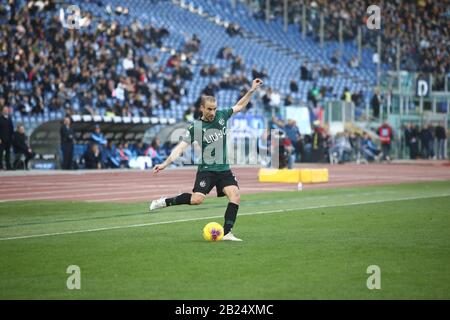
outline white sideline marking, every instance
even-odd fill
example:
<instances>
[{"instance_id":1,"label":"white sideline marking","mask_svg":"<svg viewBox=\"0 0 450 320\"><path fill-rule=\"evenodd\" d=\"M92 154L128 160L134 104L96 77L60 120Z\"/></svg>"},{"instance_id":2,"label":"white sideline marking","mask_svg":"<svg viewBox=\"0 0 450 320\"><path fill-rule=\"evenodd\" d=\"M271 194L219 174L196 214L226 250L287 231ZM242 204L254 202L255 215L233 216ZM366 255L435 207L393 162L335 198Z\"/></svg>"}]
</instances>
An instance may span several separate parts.
<instances>
[{"instance_id":1,"label":"white sideline marking","mask_svg":"<svg viewBox=\"0 0 450 320\"><path fill-rule=\"evenodd\" d=\"M183 219L161 222L157 222L137 224L118 226L97 228L72 231L68 231L51 233L20 236L0 238L0 241L34 238L52 236L74 234L101 231L130 228L141 227L156 225L169 224L183 222L196 221L219 218L223 218L223 214L218 216L202 217L187 219ZM379 203L423 199L442 197L448 197L450 193L445 194L428 196L408 197L394 199L376 200L349 203L345 204L325 205L305 207L303 208L294 208L254 212L238 214L239 216L254 215L273 213L283 213L293 211L300 211L324 208L341 207L359 205Z\"/></svg>"}]
</instances>

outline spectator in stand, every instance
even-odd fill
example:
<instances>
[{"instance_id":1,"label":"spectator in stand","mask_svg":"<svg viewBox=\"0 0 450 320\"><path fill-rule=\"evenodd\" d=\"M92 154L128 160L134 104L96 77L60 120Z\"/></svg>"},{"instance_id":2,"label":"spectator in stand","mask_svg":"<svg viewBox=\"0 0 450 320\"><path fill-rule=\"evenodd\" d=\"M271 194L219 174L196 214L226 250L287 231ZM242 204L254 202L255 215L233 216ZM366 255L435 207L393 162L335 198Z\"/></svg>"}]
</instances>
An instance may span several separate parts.
<instances>
[{"instance_id":1,"label":"spectator in stand","mask_svg":"<svg viewBox=\"0 0 450 320\"><path fill-rule=\"evenodd\" d=\"M333 55L330 59L330 60L333 64L337 64L339 61L340 55L338 50L334 51Z\"/></svg>"},{"instance_id":2,"label":"spectator in stand","mask_svg":"<svg viewBox=\"0 0 450 320\"><path fill-rule=\"evenodd\" d=\"M218 53L217 56L218 59L223 59L228 60L232 59L234 55L233 54L233 49L229 47L224 47L220 48Z\"/></svg>"},{"instance_id":3,"label":"spectator in stand","mask_svg":"<svg viewBox=\"0 0 450 320\"><path fill-rule=\"evenodd\" d=\"M249 89L247 86L244 86L241 90L238 97L237 101L238 101L245 96L245 95ZM245 113L253 107L253 103L250 101L247 105L247 107L242 111Z\"/></svg>"},{"instance_id":4,"label":"spectator in stand","mask_svg":"<svg viewBox=\"0 0 450 320\"><path fill-rule=\"evenodd\" d=\"M262 101L264 109L267 114L271 114L271 98L272 90L269 86L265 91L264 95L263 93Z\"/></svg>"},{"instance_id":5,"label":"spectator in stand","mask_svg":"<svg viewBox=\"0 0 450 320\"><path fill-rule=\"evenodd\" d=\"M199 51L200 49L201 40L200 40L196 34L194 34L186 43L184 48L184 52L187 53L194 53Z\"/></svg>"},{"instance_id":6,"label":"spectator in stand","mask_svg":"<svg viewBox=\"0 0 450 320\"><path fill-rule=\"evenodd\" d=\"M420 146L420 154L421 158L423 158L427 159L428 157L428 131L425 125L422 125L419 132Z\"/></svg>"},{"instance_id":7,"label":"spectator in stand","mask_svg":"<svg viewBox=\"0 0 450 320\"><path fill-rule=\"evenodd\" d=\"M213 83L209 83L202 91L202 95L209 95L214 96L215 94L219 89L217 85ZM197 102L200 102L201 98L200 96L199 99ZM198 105L199 107L199 104Z\"/></svg>"},{"instance_id":8,"label":"spectator in stand","mask_svg":"<svg viewBox=\"0 0 450 320\"><path fill-rule=\"evenodd\" d=\"M329 154L330 159L332 159L331 163L334 163L335 161L340 164L350 160L350 158L352 151L352 147L347 132L341 132L336 134L335 141L334 145L331 147L329 151L330 155Z\"/></svg>"},{"instance_id":9,"label":"spectator in stand","mask_svg":"<svg viewBox=\"0 0 450 320\"><path fill-rule=\"evenodd\" d=\"M0 170L4 169L3 164L3 154L5 154L5 161L7 170L11 170L10 153L12 138L14 131L14 127L11 118L9 114L9 108L3 105L2 109L2 113L0 116Z\"/></svg>"},{"instance_id":10,"label":"spectator in stand","mask_svg":"<svg viewBox=\"0 0 450 320\"><path fill-rule=\"evenodd\" d=\"M101 169L102 167L102 156L99 147L99 145L95 143L91 143L88 147L86 151L83 156L86 170L87 169Z\"/></svg>"},{"instance_id":11,"label":"spectator in stand","mask_svg":"<svg viewBox=\"0 0 450 320\"><path fill-rule=\"evenodd\" d=\"M306 134L303 137L301 153L301 161L304 162L312 162L312 140L311 135Z\"/></svg>"},{"instance_id":12,"label":"spectator in stand","mask_svg":"<svg viewBox=\"0 0 450 320\"><path fill-rule=\"evenodd\" d=\"M280 128L285 134L286 138L290 140L289 147L290 153L289 151L288 166L290 168L292 168L295 161L300 157L301 135L298 127L295 120L289 118L286 123L283 121L279 120L275 117L272 117L272 122Z\"/></svg>"},{"instance_id":13,"label":"spectator in stand","mask_svg":"<svg viewBox=\"0 0 450 320\"><path fill-rule=\"evenodd\" d=\"M285 156L284 158L287 159L287 167L288 169L292 169L295 161L295 151L293 147L290 139L286 136L283 137L282 142L283 149Z\"/></svg>"},{"instance_id":14,"label":"spectator in stand","mask_svg":"<svg viewBox=\"0 0 450 320\"><path fill-rule=\"evenodd\" d=\"M19 104L18 108L21 114L23 115L27 115L31 114L32 108L29 102L29 97L27 96L23 96L22 98L21 96L21 101Z\"/></svg>"},{"instance_id":15,"label":"spectator in stand","mask_svg":"<svg viewBox=\"0 0 450 320\"><path fill-rule=\"evenodd\" d=\"M268 77L268 73L266 69L260 70L259 71L255 65L252 68L252 78L258 78L263 79Z\"/></svg>"},{"instance_id":16,"label":"spectator in stand","mask_svg":"<svg viewBox=\"0 0 450 320\"><path fill-rule=\"evenodd\" d=\"M296 93L300 90L299 89L297 82L295 80L291 80L290 83L290 91Z\"/></svg>"},{"instance_id":17,"label":"spectator in stand","mask_svg":"<svg viewBox=\"0 0 450 320\"><path fill-rule=\"evenodd\" d=\"M160 164L165 160L161 154L160 153L160 142L159 138L154 138L151 143L150 147L147 150L145 155L150 157L152 160L152 162L153 166L159 164Z\"/></svg>"},{"instance_id":18,"label":"spectator in stand","mask_svg":"<svg viewBox=\"0 0 450 320\"><path fill-rule=\"evenodd\" d=\"M193 122L194 120L199 118L200 111L199 111L194 107L196 106L191 106L185 111L183 119L188 122Z\"/></svg>"},{"instance_id":19,"label":"spectator in stand","mask_svg":"<svg viewBox=\"0 0 450 320\"><path fill-rule=\"evenodd\" d=\"M292 97L293 96L287 95L284 101L284 106L290 106L294 104L294 101Z\"/></svg>"},{"instance_id":20,"label":"spectator in stand","mask_svg":"<svg viewBox=\"0 0 450 320\"><path fill-rule=\"evenodd\" d=\"M359 62L356 56L353 56L351 60L349 62L348 66L352 68L358 68L359 66Z\"/></svg>"},{"instance_id":21,"label":"spectator in stand","mask_svg":"<svg viewBox=\"0 0 450 320\"><path fill-rule=\"evenodd\" d=\"M422 152L423 158L428 159L432 159L434 156L434 135L435 131L433 128L432 124L429 124L423 128L421 132L422 150Z\"/></svg>"},{"instance_id":22,"label":"spectator in stand","mask_svg":"<svg viewBox=\"0 0 450 320\"><path fill-rule=\"evenodd\" d=\"M237 36L238 35L242 35L242 33L241 29L237 24L231 23L226 27L226 33L231 37Z\"/></svg>"},{"instance_id":23,"label":"spectator in stand","mask_svg":"<svg viewBox=\"0 0 450 320\"><path fill-rule=\"evenodd\" d=\"M91 138L92 142L101 146L106 146L107 142L107 141L102 132L101 131L100 125L96 124L94 130L95 131L91 134Z\"/></svg>"},{"instance_id":24,"label":"spectator in stand","mask_svg":"<svg viewBox=\"0 0 450 320\"><path fill-rule=\"evenodd\" d=\"M372 140L370 136L367 132L364 132L363 134L362 149L362 153L367 162L372 162L378 160L379 158L380 151Z\"/></svg>"},{"instance_id":25,"label":"spectator in stand","mask_svg":"<svg viewBox=\"0 0 450 320\"><path fill-rule=\"evenodd\" d=\"M200 76L205 77L209 76L209 66L205 64L204 64L200 70Z\"/></svg>"},{"instance_id":26,"label":"spectator in stand","mask_svg":"<svg viewBox=\"0 0 450 320\"><path fill-rule=\"evenodd\" d=\"M234 74L238 71L244 71L245 69L243 61L241 57L239 56L235 56L237 57L234 57L232 62L231 69L231 73Z\"/></svg>"},{"instance_id":27,"label":"spectator in stand","mask_svg":"<svg viewBox=\"0 0 450 320\"><path fill-rule=\"evenodd\" d=\"M428 150L429 158L432 159L436 159L435 152L435 130L434 126L430 123L430 125L429 123L427 129L429 132L429 136L430 138L428 146Z\"/></svg>"},{"instance_id":28,"label":"spectator in stand","mask_svg":"<svg viewBox=\"0 0 450 320\"><path fill-rule=\"evenodd\" d=\"M355 92L355 93L351 95L351 99L354 103L356 108L364 108L364 96L362 91L360 90L359 92Z\"/></svg>"},{"instance_id":29,"label":"spectator in stand","mask_svg":"<svg viewBox=\"0 0 450 320\"><path fill-rule=\"evenodd\" d=\"M365 162L365 160L362 156L362 147L363 139L359 132L352 131L349 136L349 140L351 145L353 155L354 155L356 159L356 163L359 164L362 162Z\"/></svg>"},{"instance_id":30,"label":"spectator in stand","mask_svg":"<svg viewBox=\"0 0 450 320\"><path fill-rule=\"evenodd\" d=\"M319 123L315 121L312 137L312 142L311 157L312 162L323 162L324 158L324 145L325 139L322 128L321 128Z\"/></svg>"},{"instance_id":31,"label":"spectator in stand","mask_svg":"<svg viewBox=\"0 0 450 320\"><path fill-rule=\"evenodd\" d=\"M345 86L344 91L341 97L341 100L347 103L353 102L352 101L352 99L351 94L348 88L346 87Z\"/></svg>"},{"instance_id":32,"label":"spectator in stand","mask_svg":"<svg viewBox=\"0 0 450 320\"><path fill-rule=\"evenodd\" d=\"M181 63L180 57L176 54L174 54L170 56L167 62L166 67L171 68L179 67Z\"/></svg>"},{"instance_id":33,"label":"spectator in stand","mask_svg":"<svg viewBox=\"0 0 450 320\"><path fill-rule=\"evenodd\" d=\"M72 169L73 155L73 151L75 139L75 135L73 130L71 126L71 118L67 116L63 119L63 123L60 129L61 148L63 157L62 169L68 170Z\"/></svg>"},{"instance_id":34,"label":"spectator in stand","mask_svg":"<svg viewBox=\"0 0 450 320\"><path fill-rule=\"evenodd\" d=\"M416 126L412 126L409 138L409 145L410 155L410 159L417 159L417 158L419 154L419 128L416 124Z\"/></svg>"},{"instance_id":35,"label":"spectator in stand","mask_svg":"<svg viewBox=\"0 0 450 320\"><path fill-rule=\"evenodd\" d=\"M404 129L404 136L403 134L405 148L409 151L410 157L410 159L414 159L411 156L411 139L413 127L412 123L407 123Z\"/></svg>"},{"instance_id":36,"label":"spectator in stand","mask_svg":"<svg viewBox=\"0 0 450 320\"><path fill-rule=\"evenodd\" d=\"M377 133L378 133L380 139L382 150L382 160L391 161L389 154L390 153L390 149L393 138L393 133L392 129L388 123L384 122L379 128Z\"/></svg>"},{"instance_id":37,"label":"spectator in stand","mask_svg":"<svg viewBox=\"0 0 450 320\"><path fill-rule=\"evenodd\" d=\"M106 158L106 162L104 162L106 168L119 168L121 159L118 155L116 146L115 145L112 140L108 140L105 150L105 154L104 159Z\"/></svg>"},{"instance_id":38,"label":"spectator in stand","mask_svg":"<svg viewBox=\"0 0 450 320\"><path fill-rule=\"evenodd\" d=\"M300 78L302 81L306 81L310 80L310 73L305 63L303 63L300 70Z\"/></svg>"},{"instance_id":39,"label":"spectator in stand","mask_svg":"<svg viewBox=\"0 0 450 320\"><path fill-rule=\"evenodd\" d=\"M446 131L444 126L444 122L442 122L436 126L435 131L435 135L437 142L437 159L442 160L446 159L445 148L447 137Z\"/></svg>"},{"instance_id":40,"label":"spectator in stand","mask_svg":"<svg viewBox=\"0 0 450 320\"><path fill-rule=\"evenodd\" d=\"M35 154L28 144L27 141L27 137L25 133L25 127L20 123L17 127L17 131L13 133L12 140L12 144L15 155L15 160L13 165L14 169L18 169L21 161L21 157L23 156L25 157L23 165L23 169L28 170L28 166L29 160L33 158Z\"/></svg>"},{"instance_id":41,"label":"spectator in stand","mask_svg":"<svg viewBox=\"0 0 450 320\"><path fill-rule=\"evenodd\" d=\"M317 88L315 84L309 92L308 91L307 99L310 103L311 101L312 106L314 109L317 108L318 105L319 93L320 92L318 88Z\"/></svg>"},{"instance_id":42,"label":"spectator in stand","mask_svg":"<svg viewBox=\"0 0 450 320\"><path fill-rule=\"evenodd\" d=\"M130 149L127 147L129 146L128 142L124 141L122 142L120 142L118 147L116 150L116 155L119 160L120 158L120 168L130 168L129 164L130 158L131 160L132 153Z\"/></svg>"},{"instance_id":43,"label":"spectator in stand","mask_svg":"<svg viewBox=\"0 0 450 320\"><path fill-rule=\"evenodd\" d=\"M376 119L380 118L379 117L381 102L381 97L378 89L376 89L372 97L370 102L372 110L373 110L373 117Z\"/></svg>"},{"instance_id":44,"label":"spectator in stand","mask_svg":"<svg viewBox=\"0 0 450 320\"><path fill-rule=\"evenodd\" d=\"M132 149L136 156L137 157L141 156L145 156L145 153L148 147L149 146L142 141L139 141L134 145Z\"/></svg>"},{"instance_id":45,"label":"spectator in stand","mask_svg":"<svg viewBox=\"0 0 450 320\"><path fill-rule=\"evenodd\" d=\"M330 67L326 65L323 65L319 71L319 75L323 77L332 77L336 75L336 69L334 67Z\"/></svg>"}]
</instances>

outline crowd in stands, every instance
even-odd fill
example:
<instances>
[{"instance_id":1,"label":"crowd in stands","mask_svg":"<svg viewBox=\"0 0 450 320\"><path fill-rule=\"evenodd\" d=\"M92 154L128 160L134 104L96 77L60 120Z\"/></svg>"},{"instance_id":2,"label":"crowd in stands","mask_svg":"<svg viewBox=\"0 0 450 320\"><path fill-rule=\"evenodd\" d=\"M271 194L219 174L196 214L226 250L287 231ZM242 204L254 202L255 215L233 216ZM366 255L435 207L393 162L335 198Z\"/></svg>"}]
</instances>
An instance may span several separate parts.
<instances>
[{"instance_id":1,"label":"crowd in stands","mask_svg":"<svg viewBox=\"0 0 450 320\"><path fill-rule=\"evenodd\" d=\"M149 49L161 47L170 31L149 24L143 25L136 20L129 25L121 25L115 22L110 23L100 20L90 28L75 31L62 28L59 18L51 14L42 14L25 5L20 12L10 12L10 23L0 26L0 36L5 50L0 57L0 105L6 105L24 115L43 113L45 109L52 111L62 110L67 114L80 114L116 116L153 116L155 108L169 109L187 94L186 82L194 78L193 67L194 56L201 48L201 39L195 34L184 34L185 40L183 48L177 52L173 50L169 59L161 66L161 56L149 53ZM217 58L229 61L228 67L220 68L214 64L204 64L199 71L199 77L210 77L212 82L204 88L202 94L216 95L219 90L241 90L241 97L248 88L251 78L269 78L267 69L247 65L242 56L234 53L231 47L218 48ZM299 70L299 77L291 80L288 93L284 95L267 86L260 97L267 115L271 115L271 110L300 103L292 97L299 89L298 81L316 81L319 77L336 75L336 68L317 64L311 65L304 63ZM320 106L323 99L340 97L334 95L332 86L318 86L314 84L306 97L311 110ZM358 108L364 105L364 92L353 92L350 99ZM227 32L234 36L242 35L239 26L231 23L227 27ZM198 119L199 96L192 116ZM159 88L158 83L163 83L163 89Z\"/></svg>"},{"instance_id":2,"label":"crowd in stands","mask_svg":"<svg viewBox=\"0 0 450 320\"><path fill-rule=\"evenodd\" d=\"M450 72L450 57L448 40L450 36L450 29L448 23L450 16L447 2L438 2L431 0L420 0L416 1L383 1L376 4L381 8L382 50L381 60L395 69L397 44L400 43L401 57L401 65L403 70L444 74ZM374 2L369 0L342 1L324 0L288 0L289 6L289 21L296 23L301 27L302 11L302 2L307 5L307 33L317 39L319 38L320 14L324 15L324 37L326 41L339 41L339 21L343 22L343 37L344 41L354 40L357 35L357 27L366 25L368 17L366 10ZM376 48L376 38L379 33L362 27L363 44ZM251 0L251 6L255 12L255 16L265 19L266 0ZM283 1L270 0L272 14L270 18L283 15Z\"/></svg>"},{"instance_id":3,"label":"crowd in stands","mask_svg":"<svg viewBox=\"0 0 450 320\"><path fill-rule=\"evenodd\" d=\"M187 94L186 83L196 76L193 70L194 56L202 47L201 39L195 34L184 34L185 42L181 50L172 50L170 58L161 65L162 57L151 49L162 48L164 39L171 34L167 29L148 24L142 25L137 19L129 25L101 21L84 30L69 30L62 28L58 17L47 13L54 9L54 1L45 1L46 5L40 9L25 5L19 10L14 1L8 1L8 5L0 4L0 20L9 22L0 24L0 108L5 110L2 119L7 119L10 113L19 111L22 115L39 114L45 110L94 115L103 110L105 115L132 116L152 116L155 108L169 109ZM448 49L449 30L440 17L448 17L445 5L427 0L420 0L416 3L403 2L399 4L383 2L382 7L390 15L384 15L383 30L383 60L393 63L395 55L395 39L400 39L402 46L402 65L414 71L435 72L449 72L450 60ZM383 142L378 148L369 133L343 133L333 138L325 129L315 124L313 134L301 135L293 120L281 121L274 117L271 125L282 130L287 156L286 166L292 166L295 161L331 161L344 162L350 159L376 160L380 158L388 160L389 151ZM154 165L163 161L170 151L170 146L160 146L156 138L149 146L143 143L129 144L125 140L116 144L103 138L100 128L96 128L82 161L85 168L108 168L127 167L139 156L149 157ZM266 115L279 115L280 107L297 104L291 94L299 92L299 81L311 81L313 85L307 96L308 105L314 114L325 98L333 97L333 87L315 85L318 77L333 77L337 73L335 65L340 62L339 52L334 52L329 66L302 63L296 79L291 79L288 94L284 95L269 86L260 91L260 99ZM202 94L215 95L221 90L240 90L240 99L248 89L252 78L270 79L267 69L249 64L230 47L218 48L217 59L229 61L226 68L219 68L215 63L202 65L198 76L211 78L210 83L203 89ZM356 35L356 27L365 23L365 9L370 3L366 0L357 0L351 3L326 0L307 0L309 32L316 36L319 13L325 14L325 39L337 40L337 23L341 18L344 22L345 40L352 40ZM443 126L419 129L411 125L405 132L405 145L410 151L410 158L443 158L443 146L446 140ZM10 126L8 119L1 126L0 162L3 166L3 155L7 159L6 166L10 167L10 149L21 156L25 165L35 154L27 144L23 125ZM72 156L74 137L67 119L61 129L63 168L73 168ZM347 87L339 98L360 107L365 104L363 91L351 92ZM301 1L290 0L289 20L299 23L301 14ZM200 117L199 105L201 97L184 113L184 120L191 121ZM374 117L378 118L382 100L380 93L375 91L370 102ZM226 27L227 34L234 37L243 35L238 25L230 23ZM274 16L282 14L281 1L272 1L271 6ZM364 43L373 43L374 33L363 28ZM257 16L263 12L266 1L255 0ZM359 68L357 59L353 57L347 62L351 68ZM254 108L254 101L248 104L247 110ZM419 22L422 28L415 29ZM126 14L126 10L121 10L120 14Z\"/></svg>"},{"instance_id":4,"label":"crowd in stands","mask_svg":"<svg viewBox=\"0 0 450 320\"><path fill-rule=\"evenodd\" d=\"M74 113L96 115L102 109L107 115L130 116L152 116L154 108L168 108L179 101L186 92L184 82L192 78L191 63L194 53L199 50L200 40L195 36L186 39L185 46L181 51L173 53L164 67L158 67L161 56L148 53L151 48L161 48L163 39L170 33L165 28L157 28L150 24L143 25L137 20L129 25L121 25L114 21L109 24L100 21L92 32L81 30L68 30L61 27L61 22L56 15L43 15L38 12L32 12L28 6L23 6L20 12L11 12L10 23L0 25L0 104L8 106L24 115L43 113L45 107L50 111L62 110L67 114ZM163 90L159 89L156 84L163 82Z\"/></svg>"},{"instance_id":5,"label":"crowd in stands","mask_svg":"<svg viewBox=\"0 0 450 320\"><path fill-rule=\"evenodd\" d=\"M406 124L403 135L405 147L408 151L410 159L416 159L420 158L425 159L436 159L441 160L446 159L445 150L445 146L447 142L447 133L445 129L445 124L442 122L435 126L431 123L420 127L411 123Z\"/></svg>"},{"instance_id":6,"label":"crowd in stands","mask_svg":"<svg viewBox=\"0 0 450 320\"><path fill-rule=\"evenodd\" d=\"M295 121L291 119L284 121L273 117L270 125L270 129L276 129L282 131L282 142L286 160L285 166L292 169L294 162L316 162L343 163L353 161L361 163L392 161L391 148L395 140L394 132L388 122L384 122L380 127L376 128L370 132L359 129L345 130L334 135L330 135L326 127L321 127L318 121L314 122L312 134L301 134ZM409 123L405 126L400 145L401 151L409 153L410 159L433 159L442 160L447 159L445 146L447 142L447 135L445 124L442 122L436 125L430 123L425 125L420 129L418 125ZM267 136L260 137L263 141L267 141Z\"/></svg>"},{"instance_id":7,"label":"crowd in stands","mask_svg":"<svg viewBox=\"0 0 450 320\"><path fill-rule=\"evenodd\" d=\"M113 140L107 140L101 130L100 126L96 125L93 132L90 134L89 143L85 144L85 150L80 159L76 160L73 154L74 148L74 135L71 126L71 121L69 117L65 117L64 122L61 127L61 144L63 169L78 169L82 168L86 169L123 168L136 168L147 169L163 162L171 152L173 144L167 143L161 145L159 138L154 138L149 145L140 141L133 143L123 140L114 143Z\"/></svg>"},{"instance_id":8,"label":"crowd in stands","mask_svg":"<svg viewBox=\"0 0 450 320\"><path fill-rule=\"evenodd\" d=\"M155 108L169 109L175 104L179 104L182 97L187 95L186 82L194 78L193 65L194 55L201 49L201 39L196 35L184 34L185 40L183 48L178 51L173 50L169 59L161 66L161 55L148 52L153 48L161 48L165 37L170 34L166 28L158 28L150 24L142 25L137 19L129 25L121 25L116 22L107 23L97 17L97 24L78 30L69 30L62 28L59 17L45 13L55 7L44 8L43 12L24 5L19 12L15 11L9 12L9 23L0 26L0 38L3 50L0 55L0 105L7 105L13 111L18 111L23 115L39 114L48 111L63 111L66 115L79 114L117 116L153 116ZM211 82L201 93L213 95L220 90L242 90L241 95L249 87L251 78L269 78L267 69L247 65L242 56L236 55L230 47L218 48L217 59L229 60L228 68L220 68L214 64L204 64L198 73L202 77L211 77ZM324 67L304 65L298 80L292 78L291 93L299 92L297 81L317 81L318 73L331 74L335 72ZM268 87L264 95L264 106L292 105L296 103L290 94L283 96L274 89ZM241 35L240 27L234 24L228 24L226 32L233 36ZM329 97L333 89L322 87L319 94L323 97ZM198 118L198 100L194 105L196 107L195 118ZM163 83L163 90L157 85ZM312 100L317 101L317 94ZM309 74L303 78L305 72Z\"/></svg>"},{"instance_id":9,"label":"crowd in stands","mask_svg":"<svg viewBox=\"0 0 450 320\"><path fill-rule=\"evenodd\" d=\"M91 137L92 141L89 144L79 164L78 165L87 169L97 169L108 168L112 169L121 168L134 168L149 169L153 167L154 165L162 163L170 153L172 146L169 144L161 145L158 138L153 139L150 145L147 144L140 141L136 143L130 143L126 141L120 141L117 145L110 141L103 145L96 143Z\"/></svg>"},{"instance_id":10,"label":"crowd in stands","mask_svg":"<svg viewBox=\"0 0 450 320\"><path fill-rule=\"evenodd\" d=\"M298 71L298 78L290 80L289 92L283 95L277 90L267 85L259 91L259 96L265 115L272 116L272 110L275 110L275 114L279 114L281 107L294 105L305 104L297 99L293 99L293 94L299 92L299 81L312 81L313 85L307 96L307 105L313 113L317 113L317 107L323 107L322 102L327 98L338 98L333 93L333 87L329 86L319 86L315 83L319 76L332 76L336 73L336 69L328 66L321 66L317 64L311 65L304 63ZM250 84L250 80L245 73L251 69L251 79L256 78L265 79L270 77L266 68L259 68L255 65L249 67L245 62L241 56L234 54L233 49L228 47L224 47L219 49L217 56L218 59L230 60L230 67L220 69L215 64L203 65L200 71L200 76L205 77L218 77L218 80L212 79L210 83L202 90L201 94L210 95L214 95L220 90L232 89L236 90L240 90L239 100L249 88ZM351 94L351 99L358 107L362 107L364 103L364 95L362 91ZM199 111L200 96L195 103L194 118L198 119ZM252 109L253 104L250 102L245 111ZM187 110L185 115L191 114L192 110Z\"/></svg>"},{"instance_id":11,"label":"crowd in stands","mask_svg":"<svg viewBox=\"0 0 450 320\"><path fill-rule=\"evenodd\" d=\"M360 163L367 163L377 161L391 161L390 149L394 139L394 133L387 121L375 130L375 134L360 130L346 130L333 136L318 121L314 122L312 134L301 134L296 122L289 118L286 122L274 116L270 122L270 130L264 132L258 142L259 150L270 148L271 135L274 129L279 131L280 147L280 167L293 168L295 162L318 162L341 163L353 161ZM162 163L170 153L174 145L168 142L161 146L159 138L154 138L149 145L140 141L133 143L123 140L116 144L111 140L107 140L101 131L100 125L95 126L85 150L79 162L74 161L73 150L75 141L70 118L66 116L60 130L61 138L62 164L63 169L139 168L144 169ZM411 123L406 124L402 137L401 146L409 155L410 159L434 159L443 160L447 158L445 153L447 140L446 125L442 122L436 125L426 124L421 128ZM28 162L36 155L28 145L23 124L18 124L15 132L7 107L4 107L0 119L0 169L3 169L3 155L7 169L28 169ZM15 156L11 166L11 146ZM271 161L262 164L269 166Z\"/></svg>"},{"instance_id":12,"label":"crowd in stands","mask_svg":"<svg viewBox=\"0 0 450 320\"><path fill-rule=\"evenodd\" d=\"M16 130L14 130L14 126L8 108L4 105L1 109L0 120L0 170L7 169L5 170L20 169L28 169L29 160L36 155L28 143L28 139L25 133L25 129L24 125L20 123L16 125ZM14 159L11 159L11 148L14 153Z\"/></svg>"}]
</instances>

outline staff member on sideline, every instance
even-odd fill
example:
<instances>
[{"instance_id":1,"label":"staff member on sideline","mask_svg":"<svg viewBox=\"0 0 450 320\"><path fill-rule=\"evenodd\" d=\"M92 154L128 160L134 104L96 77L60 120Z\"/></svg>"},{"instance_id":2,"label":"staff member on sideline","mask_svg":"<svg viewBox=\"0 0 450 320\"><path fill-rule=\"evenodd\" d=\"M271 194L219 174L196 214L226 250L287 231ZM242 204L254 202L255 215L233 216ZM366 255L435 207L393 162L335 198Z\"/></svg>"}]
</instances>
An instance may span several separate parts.
<instances>
[{"instance_id":1,"label":"staff member on sideline","mask_svg":"<svg viewBox=\"0 0 450 320\"><path fill-rule=\"evenodd\" d=\"M73 149L74 145L74 132L71 126L71 118L68 116L66 116L61 127L60 131L61 143L61 147L63 158L62 169L67 170L72 169Z\"/></svg>"},{"instance_id":2,"label":"staff member on sideline","mask_svg":"<svg viewBox=\"0 0 450 320\"><path fill-rule=\"evenodd\" d=\"M10 154L11 144L12 137L14 130L13 124L10 116L9 115L9 109L6 105L2 109L2 113L0 116L0 170L3 169L3 153L5 153L5 157L6 167L7 170L11 170Z\"/></svg>"},{"instance_id":3,"label":"staff member on sideline","mask_svg":"<svg viewBox=\"0 0 450 320\"><path fill-rule=\"evenodd\" d=\"M25 158L24 163L24 168L22 169L28 170L28 164L29 160L33 158L36 155L27 143L27 137L25 133L25 127L20 123L17 127L17 131L13 134L12 138L12 142L13 148L15 154L14 169L17 169L19 164L21 155L24 155Z\"/></svg>"}]
</instances>

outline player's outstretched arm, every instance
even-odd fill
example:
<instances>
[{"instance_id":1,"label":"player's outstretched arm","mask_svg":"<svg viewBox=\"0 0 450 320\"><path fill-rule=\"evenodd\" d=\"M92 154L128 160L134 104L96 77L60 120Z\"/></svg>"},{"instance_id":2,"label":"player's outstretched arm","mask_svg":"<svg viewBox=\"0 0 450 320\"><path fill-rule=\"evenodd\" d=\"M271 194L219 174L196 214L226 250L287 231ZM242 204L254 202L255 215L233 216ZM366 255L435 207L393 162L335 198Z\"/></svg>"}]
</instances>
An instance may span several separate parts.
<instances>
[{"instance_id":1,"label":"player's outstretched arm","mask_svg":"<svg viewBox=\"0 0 450 320\"><path fill-rule=\"evenodd\" d=\"M168 158L162 163L158 165L156 165L153 169L153 173L156 173L164 169L178 158L189 145L186 141L181 141L172 151Z\"/></svg>"},{"instance_id":2,"label":"player's outstretched arm","mask_svg":"<svg viewBox=\"0 0 450 320\"><path fill-rule=\"evenodd\" d=\"M251 98L253 94L262 84L263 83L261 79L257 78L253 80L252 87L238 102L235 106L232 107L233 111L233 114L237 113L246 108L247 105L251 99Z\"/></svg>"}]
</instances>

